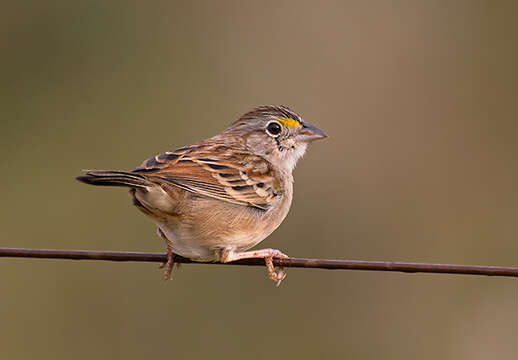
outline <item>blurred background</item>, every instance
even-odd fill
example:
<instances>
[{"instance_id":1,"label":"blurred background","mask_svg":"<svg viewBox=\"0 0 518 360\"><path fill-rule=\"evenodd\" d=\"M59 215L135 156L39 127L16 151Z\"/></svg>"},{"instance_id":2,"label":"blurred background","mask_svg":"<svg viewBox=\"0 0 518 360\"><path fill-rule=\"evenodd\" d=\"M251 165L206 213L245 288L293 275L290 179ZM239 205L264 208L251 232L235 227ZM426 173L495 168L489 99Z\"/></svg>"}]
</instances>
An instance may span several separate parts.
<instances>
[{"instance_id":1,"label":"blurred background","mask_svg":"<svg viewBox=\"0 0 518 360\"><path fill-rule=\"evenodd\" d=\"M276 248L297 257L434 262L518 266L517 120L518 71L516 1L273 1L247 2L34 1L3 3L0 15L0 134L1 168L0 247L152 251L165 250L151 222L132 207L125 189L89 187L74 180L83 168L130 169L152 155L214 135L252 107L263 104L286 104L329 134L329 139L313 144L295 171L295 197L291 212L279 229L259 246ZM518 348L518 280L503 278L292 269L280 288L275 288L263 268L186 265L173 273L173 281L164 282L156 263L120 263L52 260L0 259L0 345L4 359L115 359L168 358L263 359L282 358L437 359L515 359Z\"/></svg>"}]
</instances>

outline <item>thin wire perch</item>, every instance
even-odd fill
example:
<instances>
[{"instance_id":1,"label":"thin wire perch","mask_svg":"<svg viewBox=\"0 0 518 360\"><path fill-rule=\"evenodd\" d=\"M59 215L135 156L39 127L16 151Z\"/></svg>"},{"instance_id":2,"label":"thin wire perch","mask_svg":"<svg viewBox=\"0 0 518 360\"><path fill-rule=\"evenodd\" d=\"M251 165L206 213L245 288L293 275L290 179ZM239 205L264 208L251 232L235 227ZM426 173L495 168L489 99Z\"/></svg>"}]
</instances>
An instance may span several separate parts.
<instances>
[{"instance_id":1,"label":"thin wire perch","mask_svg":"<svg viewBox=\"0 0 518 360\"><path fill-rule=\"evenodd\" d=\"M438 273L511 277L518 277L518 267L485 266L426 263L372 261L350 260L320 259L299 258L289 258L285 259L274 259L273 261L276 266L307 268L354 270L384 271L414 273ZM0 257L23 258L36 258L82 260L125 261L154 262L167 262L166 253L148 252L131 252L109 251L79 250L38 249L22 248L0 248ZM265 266L264 259L246 259L224 264L218 263L199 263L180 257L175 257L175 262L195 264Z\"/></svg>"}]
</instances>

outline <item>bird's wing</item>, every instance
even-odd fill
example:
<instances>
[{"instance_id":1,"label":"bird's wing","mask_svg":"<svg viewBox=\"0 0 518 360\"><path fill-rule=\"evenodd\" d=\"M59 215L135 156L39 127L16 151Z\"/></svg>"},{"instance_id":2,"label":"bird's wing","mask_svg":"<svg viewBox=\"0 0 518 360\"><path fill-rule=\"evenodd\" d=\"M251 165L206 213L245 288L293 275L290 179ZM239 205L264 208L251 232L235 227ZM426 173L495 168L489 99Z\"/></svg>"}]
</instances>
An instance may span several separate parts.
<instances>
[{"instance_id":1,"label":"bird's wing","mask_svg":"<svg viewBox=\"0 0 518 360\"><path fill-rule=\"evenodd\" d=\"M280 183L275 180L273 168L269 162L258 156L249 153L244 150L230 149L224 145L205 144L181 148L163 153L149 159L132 171L141 174L158 178L190 192L228 202L267 210L280 191Z\"/></svg>"}]
</instances>

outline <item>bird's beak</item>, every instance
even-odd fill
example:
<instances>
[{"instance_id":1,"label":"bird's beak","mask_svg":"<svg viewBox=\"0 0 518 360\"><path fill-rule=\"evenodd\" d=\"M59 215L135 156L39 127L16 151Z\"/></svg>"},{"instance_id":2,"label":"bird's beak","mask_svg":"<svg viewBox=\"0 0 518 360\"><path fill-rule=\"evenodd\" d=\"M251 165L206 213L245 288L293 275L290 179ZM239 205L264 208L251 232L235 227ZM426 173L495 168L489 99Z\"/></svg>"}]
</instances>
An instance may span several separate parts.
<instances>
[{"instance_id":1,"label":"bird's beak","mask_svg":"<svg viewBox=\"0 0 518 360\"><path fill-rule=\"evenodd\" d=\"M311 124L306 122L302 122L302 128L301 128L296 136L296 140L304 142L311 142L317 140L322 139L327 137L327 134L323 131L315 126Z\"/></svg>"}]
</instances>

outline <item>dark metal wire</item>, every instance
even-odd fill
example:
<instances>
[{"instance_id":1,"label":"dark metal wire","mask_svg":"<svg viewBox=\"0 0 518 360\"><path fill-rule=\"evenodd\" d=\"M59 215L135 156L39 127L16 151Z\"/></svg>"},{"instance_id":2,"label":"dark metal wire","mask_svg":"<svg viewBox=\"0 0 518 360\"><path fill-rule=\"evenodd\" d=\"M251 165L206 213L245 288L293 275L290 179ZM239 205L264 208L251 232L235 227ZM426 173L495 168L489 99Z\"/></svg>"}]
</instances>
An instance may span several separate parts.
<instances>
[{"instance_id":1,"label":"dark metal wire","mask_svg":"<svg viewBox=\"0 0 518 360\"><path fill-rule=\"evenodd\" d=\"M400 272L413 273L439 273L494 276L518 277L518 267L485 266L425 263L396 262L376 261L342 260L295 258L287 259L274 259L274 264L278 266L305 268L338 269ZM131 252L109 251L77 250L38 249L22 248L0 248L0 257L35 258L81 260L128 261L153 262L166 262L166 254L154 252ZM224 264L218 263L198 263L182 257L176 257L174 262L186 263L232 265L265 266L264 259L246 259Z\"/></svg>"}]
</instances>

